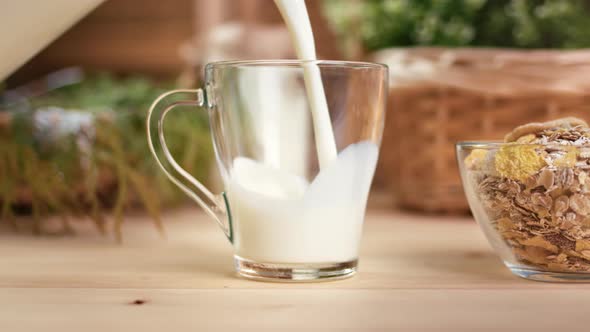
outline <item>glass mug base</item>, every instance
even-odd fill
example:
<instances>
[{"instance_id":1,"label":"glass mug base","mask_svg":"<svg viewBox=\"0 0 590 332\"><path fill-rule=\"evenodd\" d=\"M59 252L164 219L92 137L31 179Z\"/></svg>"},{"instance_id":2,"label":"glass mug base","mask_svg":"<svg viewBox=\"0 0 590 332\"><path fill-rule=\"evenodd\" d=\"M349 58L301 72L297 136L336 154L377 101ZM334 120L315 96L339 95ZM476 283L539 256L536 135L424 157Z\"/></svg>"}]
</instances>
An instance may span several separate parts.
<instances>
[{"instance_id":1,"label":"glass mug base","mask_svg":"<svg viewBox=\"0 0 590 332\"><path fill-rule=\"evenodd\" d=\"M239 276L252 280L282 282L308 282L329 281L345 279L356 275L358 261L357 259L345 262L337 263L300 263L302 264L261 263L248 260L238 256L234 256L234 262L235 268Z\"/></svg>"},{"instance_id":2,"label":"glass mug base","mask_svg":"<svg viewBox=\"0 0 590 332\"><path fill-rule=\"evenodd\" d=\"M525 267L517 265L506 263L507 267L511 270L512 273L518 276L529 280L538 281L548 282L563 283L590 283L590 273L554 272L545 271L536 269L529 267Z\"/></svg>"}]
</instances>

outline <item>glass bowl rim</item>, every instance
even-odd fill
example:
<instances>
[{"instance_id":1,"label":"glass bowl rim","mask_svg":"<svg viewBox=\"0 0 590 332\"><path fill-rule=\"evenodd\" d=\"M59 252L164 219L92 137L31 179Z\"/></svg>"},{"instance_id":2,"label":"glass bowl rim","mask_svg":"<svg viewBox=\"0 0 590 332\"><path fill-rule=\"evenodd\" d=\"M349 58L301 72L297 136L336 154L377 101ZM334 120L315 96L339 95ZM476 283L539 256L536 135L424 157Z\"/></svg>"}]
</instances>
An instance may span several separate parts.
<instances>
[{"instance_id":1,"label":"glass bowl rim","mask_svg":"<svg viewBox=\"0 0 590 332\"><path fill-rule=\"evenodd\" d=\"M567 149L580 148L590 148L590 143L579 145L565 145L553 142L541 144L539 143L519 143L513 142L491 141L460 141L455 144L456 147L462 149L495 149L500 148L506 146L518 146L541 147L550 147L554 149L559 149L561 148L565 150Z\"/></svg>"}]
</instances>

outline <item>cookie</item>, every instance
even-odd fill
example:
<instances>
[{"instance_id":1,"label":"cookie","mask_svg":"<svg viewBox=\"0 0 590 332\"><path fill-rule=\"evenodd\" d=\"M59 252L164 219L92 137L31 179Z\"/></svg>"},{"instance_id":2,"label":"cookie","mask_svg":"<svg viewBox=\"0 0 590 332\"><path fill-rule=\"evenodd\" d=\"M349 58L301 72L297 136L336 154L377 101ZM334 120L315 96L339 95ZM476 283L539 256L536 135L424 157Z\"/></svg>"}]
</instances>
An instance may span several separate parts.
<instances>
[{"instance_id":1,"label":"cookie","mask_svg":"<svg viewBox=\"0 0 590 332\"><path fill-rule=\"evenodd\" d=\"M531 123L527 124L517 127L511 132L505 136L504 141L507 142L515 142L521 137L528 135L537 133L547 129L556 128L570 128L580 126L588 127L588 124L583 120L578 118L572 117L568 117L559 119L541 123Z\"/></svg>"}]
</instances>

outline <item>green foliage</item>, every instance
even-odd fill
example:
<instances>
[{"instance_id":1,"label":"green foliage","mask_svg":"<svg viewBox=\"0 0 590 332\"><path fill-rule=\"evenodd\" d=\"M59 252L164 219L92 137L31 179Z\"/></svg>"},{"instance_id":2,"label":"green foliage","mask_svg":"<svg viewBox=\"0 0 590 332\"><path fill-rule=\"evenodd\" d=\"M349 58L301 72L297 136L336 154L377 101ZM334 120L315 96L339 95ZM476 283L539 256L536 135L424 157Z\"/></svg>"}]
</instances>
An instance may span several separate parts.
<instances>
[{"instance_id":1,"label":"green foliage","mask_svg":"<svg viewBox=\"0 0 590 332\"><path fill-rule=\"evenodd\" d=\"M365 0L357 3L337 0L329 0L327 6L328 12L340 34L345 35L355 29L359 29L364 46L369 50L393 47L415 46L422 45L456 47L460 46L534 48L577 48L590 46L590 12L587 1L581 0Z\"/></svg>"},{"instance_id":2,"label":"green foliage","mask_svg":"<svg viewBox=\"0 0 590 332\"><path fill-rule=\"evenodd\" d=\"M139 77L117 79L109 75L103 74L78 84L58 89L47 95L29 100L27 108L13 106L14 110L9 109L10 121L8 126L0 127L0 220L14 220L13 207L24 204L28 205L39 230L42 217L49 214L60 214L64 223L64 229L68 229L68 217L73 216L87 216L95 222L99 230L105 231L104 216L111 213L115 221L114 233L120 240L124 209L133 204L140 203L162 231L159 215L161 206L175 204L185 197L168 182L154 160L147 144L145 120L149 106L156 96L174 87L170 85L158 86L147 79ZM212 155L212 149L209 137L206 112L173 112L167 119L167 140L171 151L187 171L201 178L206 176ZM60 133L58 127L81 126L72 132ZM48 123L42 127L39 123L39 115L45 112ZM79 126L81 119L90 119L90 124Z\"/></svg>"},{"instance_id":3,"label":"green foliage","mask_svg":"<svg viewBox=\"0 0 590 332\"><path fill-rule=\"evenodd\" d=\"M140 76L118 79L112 75L107 73L101 73L79 84L75 84L63 87L53 91L49 94L31 100L32 106L57 106L67 109L81 109L90 112L98 112L106 110L137 111L147 109L157 94L174 87L170 84L156 85L150 80Z\"/></svg>"}]
</instances>

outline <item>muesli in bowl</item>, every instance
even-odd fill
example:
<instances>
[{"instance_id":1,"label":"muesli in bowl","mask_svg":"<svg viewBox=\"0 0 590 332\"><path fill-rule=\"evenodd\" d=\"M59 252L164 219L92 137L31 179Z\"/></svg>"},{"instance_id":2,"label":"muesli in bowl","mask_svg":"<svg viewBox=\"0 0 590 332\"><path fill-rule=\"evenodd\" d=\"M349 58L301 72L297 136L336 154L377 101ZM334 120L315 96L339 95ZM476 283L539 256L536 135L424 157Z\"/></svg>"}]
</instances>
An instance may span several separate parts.
<instances>
[{"instance_id":1,"label":"muesli in bowl","mask_svg":"<svg viewBox=\"0 0 590 332\"><path fill-rule=\"evenodd\" d=\"M543 281L590 282L590 128L585 121L575 118L566 118L543 123L532 123L518 127L506 136L504 142L463 142L457 144L457 156L464 187L472 212L491 244L511 271L521 277Z\"/></svg>"}]
</instances>

